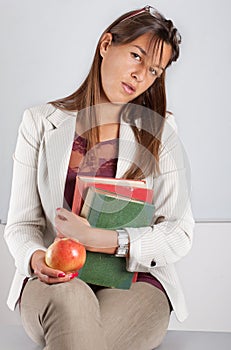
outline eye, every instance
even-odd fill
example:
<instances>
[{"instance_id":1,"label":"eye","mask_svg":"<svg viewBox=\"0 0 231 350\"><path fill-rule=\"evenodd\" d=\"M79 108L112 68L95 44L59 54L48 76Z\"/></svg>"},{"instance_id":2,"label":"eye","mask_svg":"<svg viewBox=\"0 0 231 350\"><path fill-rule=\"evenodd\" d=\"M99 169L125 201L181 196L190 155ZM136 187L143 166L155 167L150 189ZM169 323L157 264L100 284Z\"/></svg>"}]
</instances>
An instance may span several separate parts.
<instances>
[{"instance_id":1,"label":"eye","mask_svg":"<svg viewBox=\"0 0 231 350\"><path fill-rule=\"evenodd\" d=\"M158 73L157 69L156 69L152 67L151 66L149 70L150 72L153 76L158 76Z\"/></svg>"},{"instance_id":2,"label":"eye","mask_svg":"<svg viewBox=\"0 0 231 350\"><path fill-rule=\"evenodd\" d=\"M136 60L140 62L141 60L141 56L138 54L134 52L131 52L131 56Z\"/></svg>"}]
</instances>

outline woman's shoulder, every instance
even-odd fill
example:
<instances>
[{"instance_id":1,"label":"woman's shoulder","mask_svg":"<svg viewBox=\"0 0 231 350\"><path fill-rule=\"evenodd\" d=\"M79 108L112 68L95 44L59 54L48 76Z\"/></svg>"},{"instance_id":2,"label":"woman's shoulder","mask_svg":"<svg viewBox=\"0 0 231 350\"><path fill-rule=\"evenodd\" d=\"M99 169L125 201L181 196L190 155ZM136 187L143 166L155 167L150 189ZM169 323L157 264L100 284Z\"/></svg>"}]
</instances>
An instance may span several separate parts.
<instances>
[{"instance_id":1,"label":"woman's shoulder","mask_svg":"<svg viewBox=\"0 0 231 350\"><path fill-rule=\"evenodd\" d=\"M49 116L55 112L57 108L52 105L53 104L48 103L44 103L44 104L37 105L29 107L24 111L26 112L32 116L32 117L37 118L47 119Z\"/></svg>"},{"instance_id":2,"label":"woman's shoulder","mask_svg":"<svg viewBox=\"0 0 231 350\"><path fill-rule=\"evenodd\" d=\"M37 125L43 124L46 128L50 128L51 126L52 125L56 127L60 125L63 121L67 119L68 117L76 115L77 113L62 110L54 106L50 103L46 103L44 104L38 105L27 108L24 112L24 119L28 122L34 123Z\"/></svg>"},{"instance_id":3,"label":"woman's shoulder","mask_svg":"<svg viewBox=\"0 0 231 350\"><path fill-rule=\"evenodd\" d=\"M175 116L174 115L174 114L167 112L166 115L165 121L161 137L161 144L160 153L161 155L163 151L166 150L166 146L168 147L172 147L176 144L178 139L179 139L178 134L178 130Z\"/></svg>"},{"instance_id":4,"label":"woman's shoulder","mask_svg":"<svg viewBox=\"0 0 231 350\"><path fill-rule=\"evenodd\" d=\"M166 123L165 123L168 127L172 128L173 131L177 132L177 126L176 119L173 113L168 111L167 110L166 117Z\"/></svg>"},{"instance_id":5,"label":"woman's shoulder","mask_svg":"<svg viewBox=\"0 0 231 350\"><path fill-rule=\"evenodd\" d=\"M50 104L48 102L47 104L43 104L29 107L24 110L23 115L23 121L30 122L35 122L36 124L40 122L41 121L45 120L51 115L55 112L56 108Z\"/></svg>"},{"instance_id":6,"label":"woman's shoulder","mask_svg":"<svg viewBox=\"0 0 231 350\"><path fill-rule=\"evenodd\" d=\"M166 114L164 126L162 134L162 143L164 143L168 140L170 136L177 135L178 130L176 120L174 114L167 112Z\"/></svg>"}]
</instances>

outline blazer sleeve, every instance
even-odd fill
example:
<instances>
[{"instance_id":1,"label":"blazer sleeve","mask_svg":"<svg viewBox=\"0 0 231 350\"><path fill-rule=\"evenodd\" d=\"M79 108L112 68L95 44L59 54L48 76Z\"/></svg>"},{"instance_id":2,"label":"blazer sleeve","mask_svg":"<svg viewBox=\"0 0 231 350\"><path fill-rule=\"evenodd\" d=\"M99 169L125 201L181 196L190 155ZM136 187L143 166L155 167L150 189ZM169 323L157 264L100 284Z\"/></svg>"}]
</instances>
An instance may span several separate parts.
<instances>
[{"instance_id":1,"label":"blazer sleeve","mask_svg":"<svg viewBox=\"0 0 231 350\"><path fill-rule=\"evenodd\" d=\"M4 236L10 251L15 260L15 264L20 274L30 277L32 274L30 267L30 260L34 251L40 249L45 251L46 249L43 243L43 233L45 226L45 221L38 191L37 184L37 179L38 157L41 139L42 121L37 118L35 120L30 110L26 110L19 128L17 142L15 152L13 156L14 165L13 166L13 174L10 201L7 222L5 229Z\"/></svg>"},{"instance_id":2,"label":"blazer sleeve","mask_svg":"<svg viewBox=\"0 0 231 350\"><path fill-rule=\"evenodd\" d=\"M152 226L136 228L126 228L130 238L130 248L129 257L127 260L127 269L130 271L146 271L152 268L165 266L176 262L188 253L192 244L194 225L194 221L191 209L190 198L190 176L189 165L186 154L177 134L177 128L173 114L167 118L162 137L162 143L159 160L160 174L154 177L154 195L155 213Z\"/></svg>"}]
</instances>

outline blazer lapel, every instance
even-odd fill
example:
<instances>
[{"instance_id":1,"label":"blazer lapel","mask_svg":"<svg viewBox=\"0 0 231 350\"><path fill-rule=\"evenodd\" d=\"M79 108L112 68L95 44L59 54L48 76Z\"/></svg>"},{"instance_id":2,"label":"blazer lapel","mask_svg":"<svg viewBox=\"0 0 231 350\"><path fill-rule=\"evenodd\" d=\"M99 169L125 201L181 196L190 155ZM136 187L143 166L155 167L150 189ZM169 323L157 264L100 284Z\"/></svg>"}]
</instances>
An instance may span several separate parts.
<instances>
[{"instance_id":1,"label":"blazer lapel","mask_svg":"<svg viewBox=\"0 0 231 350\"><path fill-rule=\"evenodd\" d=\"M130 167L135 160L135 155L138 144L136 140L132 129L131 126L123 121L121 121L120 129L119 142L119 150L117 168L116 177L119 178L123 177L124 174ZM153 186L153 176L150 175L146 178L145 179L147 188L152 188Z\"/></svg>"},{"instance_id":2,"label":"blazer lapel","mask_svg":"<svg viewBox=\"0 0 231 350\"><path fill-rule=\"evenodd\" d=\"M123 121L121 121L119 139L119 146L118 159L116 177L118 178L122 177L127 170L128 170L132 163L134 159L136 148L136 143L134 134L129 124L128 124Z\"/></svg>"},{"instance_id":3,"label":"blazer lapel","mask_svg":"<svg viewBox=\"0 0 231 350\"><path fill-rule=\"evenodd\" d=\"M54 210L58 207L62 207L64 198L64 191L69 162L73 143L75 130L76 120L76 114L71 113L67 113L59 110L57 110L47 119L56 127L51 130L46 131L45 136L45 142L47 162L48 174L50 188L52 201L52 205Z\"/></svg>"}]
</instances>

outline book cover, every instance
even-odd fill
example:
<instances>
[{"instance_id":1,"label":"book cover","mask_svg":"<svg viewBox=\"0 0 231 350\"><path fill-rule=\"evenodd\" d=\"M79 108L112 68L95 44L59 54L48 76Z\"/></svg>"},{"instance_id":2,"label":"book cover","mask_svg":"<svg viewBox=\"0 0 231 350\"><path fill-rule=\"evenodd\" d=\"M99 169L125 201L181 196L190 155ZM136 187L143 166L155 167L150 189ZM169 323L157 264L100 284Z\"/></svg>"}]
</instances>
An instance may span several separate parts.
<instances>
[{"instance_id":1,"label":"book cover","mask_svg":"<svg viewBox=\"0 0 231 350\"><path fill-rule=\"evenodd\" d=\"M126 227L138 227L147 226L150 224L154 214L154 205L146 202L137 200L106 191L92 187L89 187L85 199L84 204L81 211L81 216L87 218L91 226L100 228L111 229L118 229Z\"/></svg>"},{"instance_id":2,"label":"book cover","mask_svg":"<svg viewBox=\"0 0 231 350\"><path fill-rule=\"evenodd\" d=\"M133 180L117 178L96 177L86 176L77 176L76 179L75 191L74 193L72 211L78 215L80 214L86 194L88 188L92 186L93 187L112 192L131 198L141 200L152 204L153 198L153 189L147 189L144 181L137 180Z\"/></svg>"},{"instance_id":3,"label":"book cover","mask_svg":"<svg viewBox=\"0 0 231 350\"><path fill-rule=\"evenodd\" d=\"M151 224L154 213L154 204L123 197L113 193L109 193L93 187L89 187L81 213L81 216L86 217L91 225L91 226L100 228L111 229L110 230L128 227L135 227L148 226ZM119 258L109 254L90 252L88 251L85 265L79 272L79 278L88 283L109 287L125 289L129 289L132 282L136 281L137 273L126 271L126 262L125 258Z\"/></svg>"}]
</instances>

